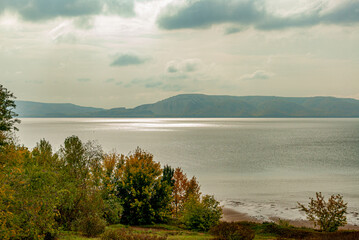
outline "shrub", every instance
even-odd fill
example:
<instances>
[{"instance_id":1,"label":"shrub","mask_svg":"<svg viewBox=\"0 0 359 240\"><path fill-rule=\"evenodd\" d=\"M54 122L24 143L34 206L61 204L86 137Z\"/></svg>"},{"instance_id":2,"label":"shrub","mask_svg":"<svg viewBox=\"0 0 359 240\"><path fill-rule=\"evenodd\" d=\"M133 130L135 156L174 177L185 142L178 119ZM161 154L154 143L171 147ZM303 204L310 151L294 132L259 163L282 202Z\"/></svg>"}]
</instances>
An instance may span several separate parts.
<instances>
[{"instance_id":1,"label":"shrub","mask_svg":"<svg viewBox=\"0 0 359 240\"><path fill-rule=\"evenodd\" d=\"M85 236L90 237L94 237L104 232L106 224L105 224L104 220L98 217L84 217L78 221L79 225L79 229Z\"/></svg>"},{"instance_id":2,"label":"shrub","mask_svg":"<svg viewBox=\"0 0 359 240\"><path fill-rule=\"evenodd\" d=\"M190 197L186 202L184 206L182 221L186 227L192 230L204 231L208 231L211 227L217 225L222 215L222 209L219 205L219 202L215 200L213 196L206 195L200 200L195 197Z\"/></svg>"},{"instance_id":3,"label":"shrub","mask_svg":"<svg viewBox=\"0 0 359 240\"><path fill-rule=\"evenodd\" d=\"M320 192L316 194L316 199L310 198L310 202L307 207L299 203L298 204L302 211L303 211L307 214L307 218L314 223L314 227L319 226L321 230L328 232L332 232L337 231L339 226L344 226L346 223L347 203L344 203L343 198L340 194L336 195L331 195L327 203L324 198Z\"/></svg>"},{"instance_id":4,"label":"shrub","mask_svg":"<svg viewBox=\"0 0 359 240\"><path fill-rule=\"evenodd\" d=\"M77 223L78 224L78 228L85 236L90 237L95 237L104 232L105 231L106 223L103 219L96 215L86 215L79 219Z\"/></svg>"},{"instance_id":5,"label":"shrub","mask_svg":"<svg viewBox=\"0 0 359 240\"><path fill-rule=\"evenodd\" d=\"M94 237L104 232L106 225L106 221L102 217L103 215L104 203L101 197L100 192L96 190L92 190L88 189L89 190L81 190L85 192L80 192L82 197L77 205L78 209L78 215L76 216L75 225L76 229L80 231L85 235L89 237Z\"/></svg>"},{"instance_id":6,"label":"shrub","mask_svg":"<svg viewBox=\"0 0 359 240\"><path fill-rule=\"evenodd\" d=\"M272 222L266 222L261 225L262 234L263 233L274 234L280 237L284 238L303 239L309 239L315 235L314 231L309 229L303 229L291 227L286 227L278 225Z\"/></svg>"},{"instance_id":7,"label":"shrub","mask_svg":"<svg viewBox=\"0 0 359 240\"><path fill-rule=\"evenodd\" d=\"M211 228L210 231L211 234L216 236L218 240L250 240L254 239L255 235L255 232L250 227L246 226L242 226L237 223L233 222L222 222L217 225Z\"/></svg>"},{"instance_id":8,"label":"shrub","mask_svg":"<svg viewBox=\"0 0 359 240\"><path fill-rule=\"evenodd\" d=\"M123 230L125 229L120 229L112 230L114 229L109 229L102 235L101 240L165 240L168 238L166 237L153 236L151 235L145 234L141 234L133 233Z\"/></svg>"}]
</instances>

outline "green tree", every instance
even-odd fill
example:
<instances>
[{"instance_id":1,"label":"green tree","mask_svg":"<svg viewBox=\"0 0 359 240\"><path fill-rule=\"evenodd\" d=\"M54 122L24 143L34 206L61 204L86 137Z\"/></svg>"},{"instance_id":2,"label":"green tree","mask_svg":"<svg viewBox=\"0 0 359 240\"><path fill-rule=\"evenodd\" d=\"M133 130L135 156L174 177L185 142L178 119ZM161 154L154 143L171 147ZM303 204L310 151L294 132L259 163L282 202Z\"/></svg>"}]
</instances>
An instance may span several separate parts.
<instances>
[{"instance_id":1,"label":"green tree","mask_svg":"<svg viewBox=\"0 0 359 240\"><path fill-rule=\"evenodd\" d=\"M331 197L326 202L321 192L316 192L316 199L310 197L310 202L308 203L308 207L306 207L302 204L298 203L299 207L307 214L307 218L314 223L314 227L319 226L320 229L327 232L333 232L338 230L338 227L343 226L347 223L345 214L347 213L347 203L344 203L343 198L340 194L335 195L331 195Z\"/></svg>"},{"instance_id":2,"label":"green tree","mask_svg":"<svg viewBox=\"0 0 359 240\"><path fill-rule=\"evenodd\" d=\"M102 191L102 197L104 200L105 206L104 213L104 217L108 223L112 224L116 224L120 222L123 210L122 204L121 203L121 199L117 197L116 191L117 191L116 187L116 183L118 180L118 169L123 166L124 160L124 156L114 153L109 154L105 154L103 160L102 166L103 170L102 175L102 184L103 182Z\"/></svg>"},{"instance_id":3,"label":"green tree","mask_svg":"<svg viewBox=\"0 0 359 240\"><path fill-rule=\"evenodd\" d=\"M20 202L18 201L16 187L20 185L21 186L22 177L24 173L23 165L24 163L24 159L29 157L29 152L26 148L17 146L13 144L6 144L0 151L0 221L0 239L15 239L22 235L23 231L19 223L19 213L18 208Z\"/></svg>"},{"instance_id":4,"label":"green tree","mask_svg":"<svg viewBox=\"0 0 359 240\"><path fill-rule=\"evenodd\" d=\"M44 139L41 139L40 142L38 142L32 152L32 155L36 163L52 167L58 167L58 156L57 154L53 154L52 147L50 143Z\"/></svg>"},{"instance_id":5,"label":"green tree","mask_svg":"<svg viewBox=\"0 0 359 240\"><path fill-rule=\"evenodd\" d=\"M1 184L0 191L0 220L1 218L0 235L0 239L43 239L45 235L50 236L56 232L57 226L55 219L57 214L56 207L58 203L57 172L37 160L27 148L8 143L0 152L0 158L6 163L1 166L0 175Z\"/></svg>"},{"instance_id":6,"label":"green tree","mask_svg":"<svg viewBox=\"0 0 359 240\"><path fill-rule=\"evenodd\" d=\"M101 183L102 167L101 163L103 158L103 153L101 147L92 142L88 142L85 144L76 136L72 136L65 139L64 144L59 151L59 160L61 172L61 176L58 181L61 182L61 196L58 208L60 215L57 220L65 229L69 229L73 228L78 229L81 227L86 230L90 230L92 227L85 227L84 222L89 226L100 226L101 230L103 223L102 218L105 206L102 198Z\"/></svg>"},{"instance_id":7,"label":"green tree","mask_svg":"<svg viewBox=\"0 0 359 240\"><path fill-rule=\"evenodd\" d=\"M154 195L152 199L151 200L151 204L153 208L155 211L155 221L158 222L167 222L171 215L172 189L173 191L174 181L173 177L174 171L170 166L166 165L163 170L163 172L161 180L156 182L155 187L154 187L156 190Z\"/></svg>"},{"instance_id":8,"label":"green tree","mask_svg":"<svg viewBox=\"0 0 359 240\"><path fill-rule=\"evenodd\" d=\"M124 223L133 225L142 224L148 224L153 223L156 219L156 210L153 202L157 192L161 185L161 177L162 171L160 167L160 164L153 161L153 155L144 151L139 148L137 148L134 153L125 158L125 162L119 170L119 178L116 184L118 195L121 198L124 210L122 220Z\"/></svg>"},{"instance_id":9,"label":"green tree","mask_svg":"<svg viewBox=\"0 0 359 240\"><path fill-rule=\"evenodd\" d=\"M62 146L59 152L61 157L62 163L63 168L67 170L72 177L77 179L81 181L85 179L89 173L86 160L85 157L85 149L84 145L78 136L73 136L66 138L64 142L64 146Z\"/></svg>"},{"instance_id":10,"label":"green tree","mask_svg":"<svg viewBox=\"0 0 359 240\"><path fill-rule=\"evenodd\" d=\"M0 84L0 147L6 143L7 138L7 134L13 130L18 130L15 125L16 123L20 123L20 120L15 118L18 115L13 111L16 107L15 103L14 101L15 97L13 94Z\"/></svg>"},{"instance_id":11,"label":"green tree","mask_svg":"<svg viewBox=\"0 0 359 240\"><path fill-rule=\"evenodd\" d=\"M212 227L218 224L220 219L222 215L222 209L219 204L219 202L215 200L213 196L204 195L201 200L192 195L186 202L185 201L182 218L182 221L186 227L192 230L204 231L208 231Z\"/></svg>"}]
</instances>

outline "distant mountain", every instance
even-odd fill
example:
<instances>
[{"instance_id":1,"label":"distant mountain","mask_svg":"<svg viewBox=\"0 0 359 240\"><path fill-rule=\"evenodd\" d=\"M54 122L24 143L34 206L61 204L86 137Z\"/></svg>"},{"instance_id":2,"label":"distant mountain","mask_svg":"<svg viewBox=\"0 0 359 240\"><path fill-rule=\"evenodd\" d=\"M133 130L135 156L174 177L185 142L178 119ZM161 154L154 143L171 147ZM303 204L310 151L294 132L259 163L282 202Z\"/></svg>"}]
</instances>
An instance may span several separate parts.
<instances>
[{"instance_id":1,"label":"distant mountain","mask_svg":"<svg viewBox=\"0 0 359 240\"><path fill-rule=\"evenodd\" d=\"M18 106L16 110L20 117L359 117L359 100L347 98L321 97L285 97L263 96L226 96L195 94L182 94L151 104L147 104L132 108L119 108L107 109L84 107L71 104L62 104L40 103L21 101L16 102Z\"/></svg>"},{"instance_id":2,"label":"distant mountain","mask_svg":"<svg viewBox=\"0 0 359 240\"><path fill-rule=\"evenodd\" d=\"M84 107L68 103L43 103L27 101L22 101L16 100L16 111L19 115L19 117L84 117L89 114L100 111L105 110L101 108Z\"/></svg>"}]
</instances>

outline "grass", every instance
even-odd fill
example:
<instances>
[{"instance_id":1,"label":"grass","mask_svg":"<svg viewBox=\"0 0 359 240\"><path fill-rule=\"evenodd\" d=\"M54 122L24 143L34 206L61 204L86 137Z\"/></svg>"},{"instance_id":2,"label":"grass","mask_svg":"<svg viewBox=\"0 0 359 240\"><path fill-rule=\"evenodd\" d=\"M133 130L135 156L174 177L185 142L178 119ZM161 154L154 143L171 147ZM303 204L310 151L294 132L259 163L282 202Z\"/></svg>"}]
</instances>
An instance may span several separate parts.
<instances>
[{"instance_id":1,"label":"grass","mask_svg":"<svg viewBox=\"0 0 359 240\"><path fill-rule=\"evenodd\" d=\"M197 232L182 229L177 226L165 224L159 224L140 226L128 226L120 224L115 225L111 225L106 228L111 229L127 229L135 233L148 234L160 236L167 236L167 240L202 240L213 239L213 236L209 235L210 234ZM60 233L59 240L100 240L100 237L96 238L88 238L83 236L79 233L75 232L67 231Z\"/></svg>"},{"instance_id":2,"label":"grass","mask_svg":"<svg viewBox=\"0 0 359 240\"><path fill-rule=\"evenodd\" d=\"M244 222L237 223L244 226L250 226L256 233L254 240L270 240L281 239L285 240L300 239L327 240L359 240L359 231L339 231L335 233L323 233L310 228L297 228L289 225L287 226L280 225L273 223L263 223L263 224ZM207 233L204 233L186 230L176 225L160 224L141 226L128 226L120 224L108 226L107 229L124 229L136 233L160 236L167 236L167 240L204 240L213 239L214 237ZM96 238L87 238L76 232L62 232L59 236L59 240L100 240L100 237Z\"/></svg>"},{"instance_id":3,"label":"grass","mask_svg":"<svg viewBox=\"0 0 359 240\"><path fill-rule=\"evenodd\" d=\"M89 238L83 236L82 237L80 233L68 231L64 231L60 233L59 238L61 240L89 240ZM100 240L100 238L90 238L93 240Z\"/></svg>"}]
</instances>

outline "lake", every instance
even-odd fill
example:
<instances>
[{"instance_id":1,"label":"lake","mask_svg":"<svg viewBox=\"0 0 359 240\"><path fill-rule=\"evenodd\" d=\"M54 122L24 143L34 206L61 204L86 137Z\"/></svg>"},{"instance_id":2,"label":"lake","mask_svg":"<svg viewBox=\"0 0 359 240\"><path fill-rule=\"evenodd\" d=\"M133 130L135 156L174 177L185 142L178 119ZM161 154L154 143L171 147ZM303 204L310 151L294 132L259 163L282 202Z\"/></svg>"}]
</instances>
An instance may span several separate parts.
<instances>
[{"instance_id":1,"label":"lake","mask_svg":"<svg viewBox=\"0 0 359 240\"><path fill-rule=\"evenodd\" d=\"M83 140L97 140L104 150L127 154L138 146L154 154L154 159L163 165L168 164L174 167L180 167L186 172L188 177L195 175L200 183L202 193L215 195L224 205L267 221L272 216L289 219L304 219L304 215L298 211L296 202L308 203L310 197L315 196L315 192L321 192L326 195L341 193L349 206L348 223L359 225L359 119L245 119L182 119L117 119L85 118L24 118L19 126L18 135L21 143L31 148L42 138L48 139L57 151L67 136L77 135Z\"/></svg>"}]
</instances>

